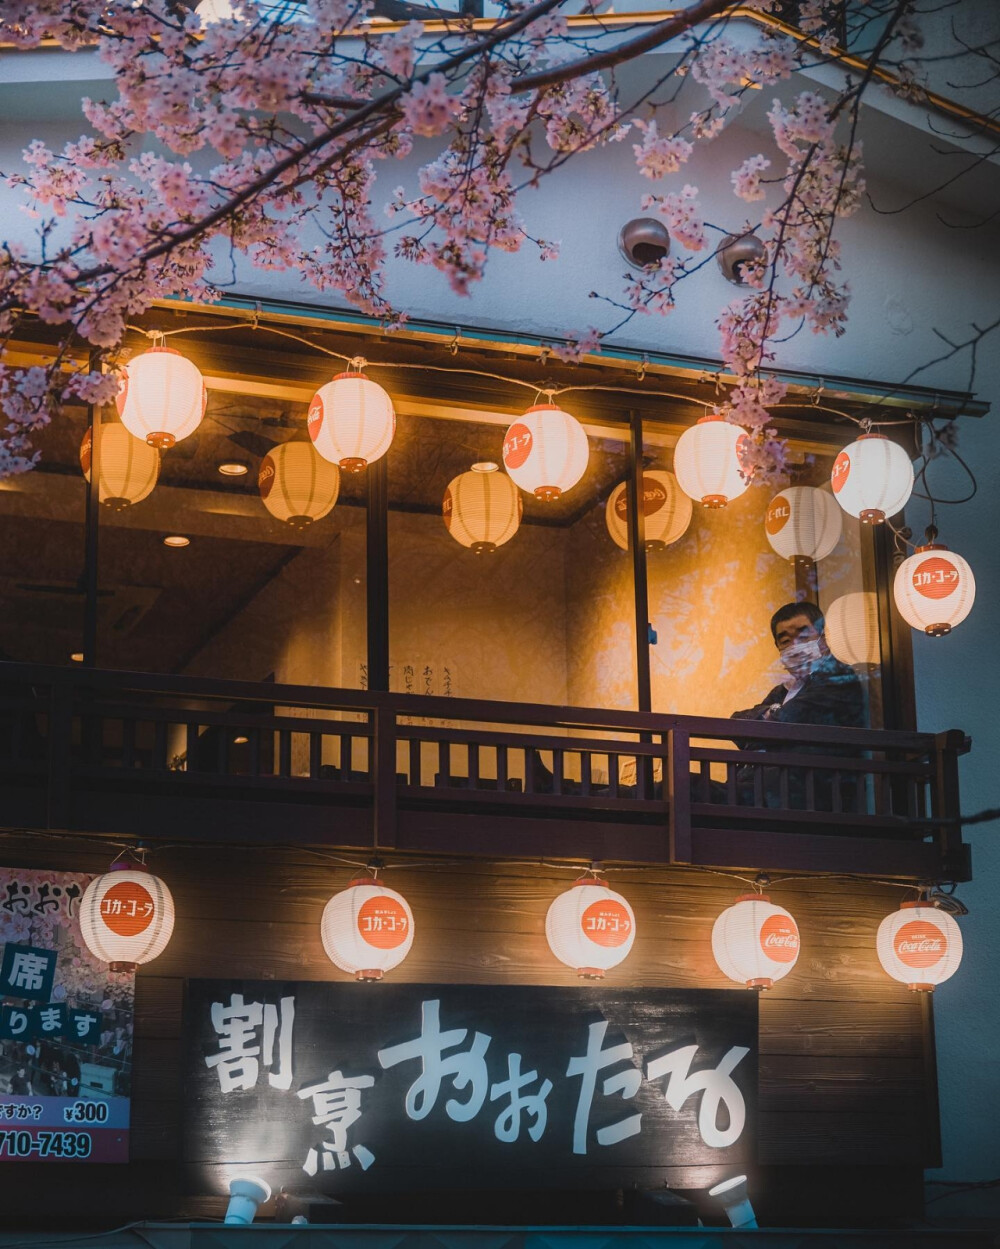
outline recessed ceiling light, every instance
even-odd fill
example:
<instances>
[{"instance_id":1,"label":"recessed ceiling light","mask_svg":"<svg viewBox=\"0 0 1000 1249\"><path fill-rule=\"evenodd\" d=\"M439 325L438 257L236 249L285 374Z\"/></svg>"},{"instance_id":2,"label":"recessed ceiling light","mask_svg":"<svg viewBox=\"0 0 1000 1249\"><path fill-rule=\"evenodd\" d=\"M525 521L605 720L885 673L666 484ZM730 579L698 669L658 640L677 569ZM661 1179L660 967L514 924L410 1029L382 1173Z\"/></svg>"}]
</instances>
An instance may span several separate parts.
<instances>
[{"instance_id":1,"label":"recessed ceiling light","mask_svg":"<svg viewBox=\"0 0 1000 1249\"><path fill-rule=\"evenodd\" d=\"M70 661L77 663L82 663L84 659L84 655L83 652L73 652L70 656Z\"/></svg>"},{"instance_id":2,"label":"recessed ceiling light","mask_svg":"<svg viewBox=\"0 0 1000 1249\"><path fill-rule=\"evenodd\" d=\"M238 745L247 744L249 740L248 736L242 735L238 735L233 738L233 743Z\"/></svg>"},{"instance_id":3,"label":"recessed ceiling light","mask_svg":"<svg viewBox=\"0 0 1000 1249\"><path fill-rule=\"evenodd\" d=\"M176 548L180 548L187 547L190 543L190 539L182 535L168 535L163 538L163 544L169 547Z\"/></svg>"},{"instance_id":4,"label":"recessed ceiling light","mask_svg":"<svg viewBox=\"0 0 1000 1249\"><path fill-rule=\"evenodd\" d=\"M234 461L224 461L217 464L218 472L222 475L232 477L239 477L247 474L249 470L249 466L244 462Z\"/></svg>"}]
</instances>

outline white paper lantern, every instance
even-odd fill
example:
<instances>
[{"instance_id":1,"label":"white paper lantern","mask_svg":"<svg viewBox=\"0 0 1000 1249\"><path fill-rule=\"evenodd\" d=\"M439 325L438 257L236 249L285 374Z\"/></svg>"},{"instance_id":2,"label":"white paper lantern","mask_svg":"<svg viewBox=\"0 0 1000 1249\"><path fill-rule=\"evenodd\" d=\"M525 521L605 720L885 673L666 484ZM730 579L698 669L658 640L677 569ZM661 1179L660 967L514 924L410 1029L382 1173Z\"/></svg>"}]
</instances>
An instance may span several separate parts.
<instances>
[{"instance_id":1,"label":"white paper lantern","mask_svg":"<svg viewBox=\"0 0 1000 1249\"><path fill-rule=\"evenodd\" d=\"M918 902L904 902L898 910L885 917L879 927L877 937L877 953L883 968L888 975L915 991L932 992L935 987L951 977L958 968L962 958L963 942L959 926L949 913L939 908Z\"/></svg>"},{"instance_id":2,"label":"white paper lantern","mask_svg":"<svg viewBox=\"0 0 1000 1249\"><path fill-rule=\"evenodd\" d=\"M602 979L605 972L622 962L631 950L635 937L635 918L631 907L625 898L610 889L604 881L583 877L569 890L558 896L548 908L545 929L548 942L553 955L583 978Z\"/></svg>"},{"instance_id":3,"label":"white paper lantern","mask_svg":"<svg viewBox=\"0 0 1000 1249\"><path fill-rule=\"evenodd\" d=\"M262 459L258 475L258 486L261 497L269 512L295 529L302 530L328 514L336 504L340 487L340 469L319 456L311 445L303 442L288 442L275 447Z\"/></svg>"},{"instance_id":4,"label":"white paper lantern","mask_svg":"<svg viewBox=\"0 0 1000 1249\"><path fill-rule=\"evenodd\" d=\"M680 487L690 498L708 508L721 508L744 492L749 484L749 477L743 474L742 450L749 438L743 428L726 420L720 415L707 415L682 433L676 445L674 455L674 470Z\"/></svg>"},{"instance_id":5,"label":"white paper lantern","mask_svg":"<svg viewBox=\"0 0 1000 1249\"><path fill-rule=\"evenodd\" d=\"M900 446L882 434L864 434L838 454L831 471L831 485L837 501L846 512L868 524L879 523L902 510L909 499L914 485L913 467L908 455Z\"/></svg>"},{"instance_id":6,"label":"white paper lantern","mask_svg":"<svg viewBox=\"0 0 1000 1249\"><path fill-rule=\"evenodd\" d=\"M968 562L942 544L933 543L917 548L915 553L904 561L897 570L894 581L894 597L899 612L911 626L935 637L945 635L966 618L974 604L976 589L975 580Z\"/></svg>"},{"instance_id":7,"label":"white paper lantern","mask_svg":"<svg viewBox=\"0 0 1000 1249\"><path fill-rule=\"evenodd\" d=\"M660 551L676 541L685 533L691 522L693 507L691 500L680 488L674 474L661 470L648 469L643 472L643 507L645 546L647 551ZM610 536L622 550L629 550L628 481L619 484L609 496L606 507L606 523Z\"/></svg>"},{"instance_id":8,"label":"white paper lantern","mask_svg":"<svg viewBox=\"0 0 1000 1249\"><path fill-rule=\"evenodd\" d=\"M147 497L156 485L160 466L160 455L156 448L133 436L123 424L108 423L101 426L100 445L99 502L113 511L122 511ZM92 429L88 427L81 442L80 463L86 480L90 482L92 458Z\"/></svg>"},{"instance_id":9,"label":"white paper lantern","mask_svg":"<svg viewBox=\"0 0 1000 1249\"><path fill-rule=\"evenodd\" d=\"M491 553L511 539L518 530L523 508L521 496L515 483L492 462L482 462L452 480L446 490L442 504L442 515L449 534L460 544L478 554Z\"/></svg>"},{"instance_id":10,"label":"white paper lantern","mask_svg":"<svg viewBox=\"0 0 1000 1249\"><path fill-rule=\"evenodd\" d=\"M388 452L395 433L395 414L390 396L383 388L360 373L340 373L319 389L311 402L308 414L308 429L315 448L323 458L350 472L359 472Z\"/></svg>"},{"instance_id":11,"label":"white paper lantern","mask_svg":"<svg viewBox=\"0 0 1000 1249\"><path fill-rule=\"evenodd\" d=\"M201 423L207 407L207 393L202 375L195 365L172 348L154 347L130 360L124 370L122 384L116 399L116 404L123 425L136 437L159 449L166 449L193 433Z\"/></svg>"},{"instance_id":12,"label":"white paper lantern","mask_svg":"<svg viewBox=\"0 0 1000 1249\"><path fill-rule=\"evenodd\" d=\"M877 600L875 594L870 592L852 592L838 598L829 604L824 613L825 627L824 631L829 649L835 658L846 664L875 666L880 663L880 649Z\"/></svg>"},{"instance_id":13,"label":"white paper lantern","mask_svg":"<svg viewBox=\"0 0 1000 1249\"><path fill-rule=\"evenodd\" d=\"M337 967L360 980L378 980L404 960L412 947L414 936L413 915L408 903L400 894L368 878L352 881L348 888L333 896L326 905L321 922L321 938L326 955Z\"/></svg>"},{"instance_id":14,"label":"white paper lantern","mask_svg":"<svg viewBox=\"0 0 1000 1249\"><path fill-rule=\"evenodd\" d=\"M842 512L829 491L807 486L785 488L771 500L765 514L765 531L769 544L776 553L788 560L804 559L819 561L829 555L838 544L842 531Z\"/></svg>"},{"instance_id":15,"label":"white paper lantern","mask_svg":"<svg viewBox=\"0 0 1000 1249\"><path fill-rule=\"evenodd\" d=\"M752 989L766 989L789 973L797 961L800 947L799 932L794 918L784 909L772 903L766 894L751 894L741 896L717 918L713 927L712 946L717 965L727 977Z\"/></svg>"},{"instance_id":16,"label":"white paper lantern","mask_svg":"<svg viewBox=\"0 0 1000 1249\"><path fill-rule=\"evenodd\" d=\"M86 946L96 958L108 963L112 971L133 971L137 965L149 962L163 952L172 934L175 916L173 899L164 881L139 866L132 865L124 868L114 867L107 873L94 879L84 892L79 911L81 933Z\"/></svg>"},{"instance_id":17,"label":"white paper lantern","mask_svg":"<svg viewBox=\"0 0 1000 1249\"><path fill-rule=\"evenodd\" d=\"M557 406L550 403L532 407L509 426L503 441L503 460L506 470L517 486L545 501L555 500L579 482L586 470L589 460L589 441L581 425L574 417Z\"/></svg>"}]
</instances>

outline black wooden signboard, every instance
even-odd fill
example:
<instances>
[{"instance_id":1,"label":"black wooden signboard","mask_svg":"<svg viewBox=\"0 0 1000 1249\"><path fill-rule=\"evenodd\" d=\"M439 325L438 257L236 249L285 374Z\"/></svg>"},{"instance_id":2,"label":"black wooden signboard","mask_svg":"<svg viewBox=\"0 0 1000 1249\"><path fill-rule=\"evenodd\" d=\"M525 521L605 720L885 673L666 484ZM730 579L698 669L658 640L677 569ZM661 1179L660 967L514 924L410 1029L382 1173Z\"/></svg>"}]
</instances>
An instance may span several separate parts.
<instances>
[{"instance_id":1,"label":"black wooden signboard","mask_svg":"<svg viewBox=\"0 0 1000 1249\"><path fill-rule=\"evenodd\" d=\"M665 1181L668 1167L742 1164L754 1160L757 1068L757 996L739 991L386 984L294 983L196 980L188 982L184 1160L216 1176L242 1169L261 1172L273 1185L304 1187L335 1196L414 1190L513 1188L653 1187Z\"/></svg>"}]
</instances>

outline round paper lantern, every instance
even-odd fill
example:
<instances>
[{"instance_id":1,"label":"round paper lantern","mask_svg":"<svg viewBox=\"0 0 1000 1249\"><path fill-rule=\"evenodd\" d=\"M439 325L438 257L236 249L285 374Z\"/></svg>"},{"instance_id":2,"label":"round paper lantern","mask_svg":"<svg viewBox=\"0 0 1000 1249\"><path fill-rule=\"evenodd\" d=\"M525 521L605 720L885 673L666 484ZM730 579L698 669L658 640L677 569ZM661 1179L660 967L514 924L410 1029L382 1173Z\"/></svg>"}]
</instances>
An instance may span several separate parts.
<instances>
[{"instance_id":1,"label":"round paper lantern","mask_svg":"<svg viewBox=\"0 0 1000 1249\"><path fill-rule=\"evenodd\" d=\"M682 433L676 445L674 455L674 470L680 487L690 498L708 508L721 508L744 492L749 484L749 476L744 476L741 457L748 435L742 427L727 421L720 415L707 415Z\"/></svg>"},{"instance_id":2,"label":"round paper lantern","mask_svg":"<svg viewBox=\"0 0 1000 1249\"><path fill-rule=\"evenodd\" d=\"M777 554L791 561L798 559L821 560L833 551L840 539L842 531L841 510L829 492L812 487L802 486L785 488L770 501L765 516L765 531L769 544Z\"/></svg>"},{"instance_id":3,"label":"round paper lantern","mask_svg":"<svg viewBox=\"0 0 1000 1249\"><path fill-rule=\"evenodd\" d=\"M899 566L894 579L894 598L899 612L911 626L935 637L945 635L966 618L974 604L976 588L974 576L968 562L942 544L932 543L920 547Z\"/></svg>"},{"instance_id":4,"label":"round paper lantern","mask_svg":"<svg viewBox=\"0 0 1000 1249\"><path fill-rule=\"evenodd\" d=\"M800 947L799 932L794 918L784 909L771 903L769 896L762 894L742 895L716 919L712 934L713 954L721 971L731 979L752 989L766 989L789 973L797 961Z\"/></svg>"},{"instance_id":5,"label":"round paper lantern","mask_svg":"<svg viewBox=\"0 0 1000 1249\"><path fill-rule=\"evenodd\" d=\"M589 443L586 433L576 419L556 405L549 403L532 407L508 427L503 444L503 460L506 470L517 486L545 501L555 500L579 482L586 470L589 460Z\"/></svg>"},{"instance_id":6,"label":"round paper lantern","mask_svg":"<svg viewBox=\"0 0 1000 1249\"><path fill-rule=\"evenodd\" d=\"M261 498L270 513L296 530L303 530L332 511L338 497L340 486L340 472L338 467L317 455L312 445L302 442L288 442L275 447L262 459L258 475L258 485Z\"/></svg>"},{"instance_id":7,"label":"round paper lantern","mask_svg":"<svg viewBox=\"0 0 1000 1249\"><path fill-rule=\"evenodd\" d=\"M109 964L112 971L133 971L137 965L149 962L163 952L172 934L175 916L173 900L169 890L162 880L138 865L112 866L109 872L94 879L84 892L79 911L81 933L86 946L95 957Z\"/></svg>"},{"instance_id":8,"label":"round paper lantern","mask_svg":"<svg viewBox=\"0 0 1000 1249\"><path fill-rule=\"evenodd\" d=\"M647 551L661 551L681 537L690 525L693 509L692 501L680 488L673 473L651 469L643 471L643 506L645 545ZM609 533L617 545L624 550L629 550L628 481L619 484L609 496L606 507L606 522Z\"/></svg>"},{"instance_id":9,"label":"round paper lantern","mask_svg":"<svg viewBox=\"0 0 1000 1249\"><path fill-rule=\"evenodd\" d=\"M400 894L369 878L362 878L354 881L326 903L321 922L321 938L326 955L339 968L359 980L375 981L400 964L410 951L414 936L414 923L410 906Z\"/></svg>"},{"instance_id":10,"label":"round paper lantern","mask_svg":"<svg viewBox=\"0 0 1000 1249\"><path fill-rule=\"evenodd\" d=\"M323 458L350 472L360 472L387 452L395 434L395 414L390 396L383 388L362 374L345 372L337 375L318 390L311 403L308 414L308 429L315 448Z\"/></svg>"},{"instance_id":11,"label":"round paper lantern","mask_svg":"<svg viewBox=\"0 0 1000 1249\"><path fill-rule=\"evenodd\" d=\"M852 592L838 598L829 604L824 613L826 641L832 654L844 664L876 666L880 661L880 653L877 600L875 594L870 592Z\"/></svg>"},{"instance_id":12,"label":"round paper lantern","mask_svg":"<svg viewBox=\"0 0 1000 1249\"><path fill-rule=\"evenodd\" d=\"M908 455L901 447L883 435L865 433L838 454L831 470L831 483L837 502L849 514L868 524L883 523L886 518L902 510L911 495L914 483L913 467Z\"/></svg>"},{"instance_id":13,"label":"round paper lantern","mask_svg":"<svg viewBox=\"0 0 1000 1249\"><path fill-rule=\"evenodd\" d=\"M116 399L117 408L123 424L134 436L159 449L169 448L195 431L203 419L207 404L207 393L202 375L196 366L172 348L155 347L131 359L125 367L121 387Z\"/></svg>"},{"instance_id":14,"label":"round paper lantern","mask_svg":"<svg viewBox=\"0 0 1000 1249\"><path fill-rule=\"evenodd\" d=\"M442 512L446 528L454 540L478 554L491 553L511 539L518 530L523 508L520 494L515 483L492 462L483 462L455 477L449 484L443 497Z\"/></svg>"},{"instance_id":15,"label":"round paper lantern","mask_svg":"<svg viewBox=\"0 0 1000 1249\"><path fill-rule=\"evenodd\" d=\"M547 912L545 930L550 949L557 959L575 970L581 978L602 979L605 972L622 962L631 950L635 936L635 921L632 909L626 899L609 888L605 881L583 878L552 902Z\"/></svg>"},{"instance_id":16,"label":"round paper lantern","mask_svg":"<svg viewBox=\"0 0 1000 1249\"><path fill-rule=\"evenodd\" d=\"M157 482L160 465L160 456L156 448L135 437L121 424L109 423L101 426L99 489L99 502L113 511L121 511L147 497ZM86 480L90 482L92 458L92 429L88 428L84 435L80 449L80 462Z\"/></svg>"},{"instance_id":17,"label":"round paper lantern","mask_svg":"<svg viewBox=\"0 0 1000 1249\"><path fill-rule=\"evenodd\" d=\"M934 988L952 976L961 962L963 947L961 931L954 918L946 911L924 903L911 901L902 903L900 909L883 918L877 936L877 953L883 968L888 975L914 991L933 992Z\"/></svg>"}]
</instances>

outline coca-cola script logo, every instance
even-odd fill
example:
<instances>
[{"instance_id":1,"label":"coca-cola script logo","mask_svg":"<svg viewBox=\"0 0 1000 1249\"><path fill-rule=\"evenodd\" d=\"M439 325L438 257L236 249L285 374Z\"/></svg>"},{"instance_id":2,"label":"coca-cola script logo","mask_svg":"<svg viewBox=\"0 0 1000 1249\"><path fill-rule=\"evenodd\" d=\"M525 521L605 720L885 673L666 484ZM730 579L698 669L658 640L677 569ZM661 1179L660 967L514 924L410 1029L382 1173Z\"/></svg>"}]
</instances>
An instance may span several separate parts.
<instances>
[{"instance_id":1,"label":"coca-cola script logo","mask_svg":"<svg viewBox=\"0 0 1000 1249\"><path fill-rule=\"evenodd\" d=\"M948 945L946 933L931 921L915 920L902 925L893 938L893 945L896 956L905 966L912 968L924 968L932 966L941 960L947 952Z\"/></svg>"},{"instance_id":2,"label":"coca-cola script logo","mask_svg":"<svg viewBox=\"0 0 1000 1249\"><path fill-rule=\"evenodd\" d=\"M533 436L531 430L524 424L516 421L508 430L503 445L503 458L505 466L509 469L518 469L525 463L531 451L533 443Z\"/></svg>"},{"instance_id":3,"label":"coca-cola script logo","mask_svg":"<svg viewBox=\"0 0 1000 1249\"><path fill-rule=\"evenodd\" d=\"M759 937L762 950L771 961L782 963L793 963L798 957L800 941L797 926L791 916L780 914L773 914L766 919L761 927Z\"/></svg>"},{"instance_id":4,"label":"coca-cola script logo","mask_svg":"<svg viewBox=\"0 0 1000 1249\"><path fill-rule=\"evenodd\" d=\"M80 460L82 469L85 475L89 475L92 459L92 430L88 426L81 444L80 453Z\"/></svg>"},{"instance_id":5,"label":"coca-cola script logo","mask_svg":"<svg viewBox=\"0 0 1000 1249\"><path fill-rule=\"evenodd\" d=\"M378 949L395 949L405 941L409 924L408 917L402 905L394 898L384 895L379 895L366 900L359 909L357 922L359 934L366 943Z\"/></svg>"},{"instance_id":6,"label":"coca-cola script logo","mask_svg":"<svg viewBox=\"0 0 1000 1249\"><path fill-rule=\"evenodd\" d=\"M450 532L452 524L454 505L453 497L450 488L447 488L443 499L442 508L443 518L447 528Z\"/></svg>"},{"instance_id":7,"label":"coca-cola script logo","mask_svg":"<svg viewBox=\"0 0 1000 1249\"><path fill-rule=\"evenodd\" d=\"M322 399L318 393L314 397L310 405L307 419L310 438L315 442L318 438L323 421L324 415L324 407Z\"/></svg>"},{"instance_id":8,"label":"coca-cola script logo","mask_svg":"<svg viewBox=\"0 0 1000 1249\"><path fill-rule=\"evenodd\" d=\"M274 484L276 472L275 462L271 456L267 454L261 463L258 476L258 487L262 498L267 499Z\"/></svg>"},{"instance_id":9,"label":"coca-cola script logo","mask_svg":"<svg viewBox=\"0 0 1000 1249\"><path fill-rule=\"evenodd\" d=\"M932 556L921 563L913 572L912 577L914 589L922 596L932 600L939 600L948 596L957 588L960 579L957 567L947 558L940 556Z\"/></svg>"},{"instance_id":10,"label":"coca-cola script logo","mask_svg":"<svg viewBox=\"0 0 1000 1249\"><path fill-rule=\"evenodd\" d=\"M778 495L771 501L766 512L765 525L767 533L774 535L781 531L791 517L791 507L788 498L783 495Z\"/></svg>"},{"instance_id":11,"label":"coca-cola script logo","mask_svg":"<svg viewBox=\"0 0 1000 1249\"><path fill-rule=\"evenodd\" d=\"M626 941L631 931L631 920L627 911L623 905L612 898L592 903L584 912L581 918L581 927L586 937L596 944L605 947L619 947Z\"/></svg>"},{"instance_id":12,"label":"coca-cola script logo","mask_svg":"<svg viewBox=\"0 0 1000 1249\"><path fill-rule=\"evenodd\" d=\"M643 476L643 514L647 517L659 511L667 503L667 493L662 484L650 476ZM628 515L628 494L627 489L623 488L616 499L614 507L617 516L622 520L626 520Z\"/></svg>"},{"instance_id":13,"label":"coca-cola script logo","mask_svg":"<svg viewBox=\"0 0 1000 1249\"><path fill-rule=\"evenodd\" d=\"M851 460L846 450L839 453L834 463L831 473L831 482L834 493L838 494L846 484L851 470Z\"/></svg>"},{"instance_id":14,"label":"coca-cola script logo","mask_svg":"<svg viewBox=\"0 0 1000 1249\"><path fill-rule=\"evenodd\" d=\"M115 400L117 410L120 416L123 412L125 407L129 389L129 381L127 371L122 371L119 388Z\"/></svg>"}]
</instances>

